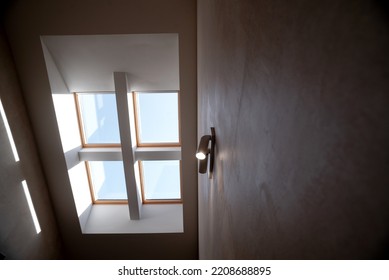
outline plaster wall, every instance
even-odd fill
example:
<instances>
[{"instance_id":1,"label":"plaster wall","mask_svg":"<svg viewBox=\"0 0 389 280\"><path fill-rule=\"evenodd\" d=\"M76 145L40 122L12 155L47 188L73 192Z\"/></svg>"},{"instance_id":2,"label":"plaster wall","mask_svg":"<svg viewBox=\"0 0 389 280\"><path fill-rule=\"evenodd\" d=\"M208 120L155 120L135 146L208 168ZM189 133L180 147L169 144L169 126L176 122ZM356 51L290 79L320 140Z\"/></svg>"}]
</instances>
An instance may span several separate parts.
<instances>
[{"instance_id":1,"label":"plaster wall","mask_svg":"<svg viewBox=\"0 0 389 280\"><path fill-rule=\"evenodd\" d=\"M198 124L199 136L210 133L209 126L215 126L217 138L217 152L214 178L210 180L204 175L199 176L199 247L201 259L371 259L388 257L389 229L389 122L389 55L389 36L387 7L379 1L332 1L198 0Z\"/></svg>"},{"instance_id":2,"label":"plaster wall","mask_svg":"<svg viewBox=\"0 0 389 280\"><path fill-rule=\"evenodd\" d=\"M0 33L0 97L12 134L20 160L15 160L6 131L4 120L0 116L0 253L4 255L6 259L56 259L62 257L62 246L45 179L36 149L36 145L25 106L14 65L4 31L1 26ZM37 234L33 222L22 185L23 180L26 181L42 232Z\"/></svg>"}]
</instances>

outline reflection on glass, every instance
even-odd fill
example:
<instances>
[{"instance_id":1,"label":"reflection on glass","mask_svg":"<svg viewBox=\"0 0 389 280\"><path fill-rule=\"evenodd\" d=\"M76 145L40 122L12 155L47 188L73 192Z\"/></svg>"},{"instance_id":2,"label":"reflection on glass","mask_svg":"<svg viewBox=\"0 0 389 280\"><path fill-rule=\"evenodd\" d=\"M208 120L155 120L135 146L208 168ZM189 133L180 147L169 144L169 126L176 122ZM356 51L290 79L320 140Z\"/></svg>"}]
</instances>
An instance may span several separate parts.
<instances>
[{"instance_id":1,"label":"reflection on glass","mask_svg":"<svg viewBox=\"0 0 389 280\"><path fill-rule=\"evenodd\" d=\"M90 174L91 178L95 196L95 200L125 200L128 198L127 196L125 180L124 172L123 163L122 161L89 161Z\"/></svg>"},{"instance_id":2,"label":"reflection on glass","mask_svg":"<svg viewBox=\"0 0 389 280\"><path fill-rule=\"evenodd\" d=\"M120 138L115 94L107 93L101 93L97 94L80 94L78 95L83 123L83 127L86 143L94 144L101 143L120 143Z\"/></svg>"},{"instance_id":3,"label":"reflection on glass","mask_svg":"<svg viewBox=\"0 0 389 280\"><path fill-rule=\"evenodd\" d=\"M141 143L175 143L179 142L178 106L178 95L177 91L172 93L138 93L137 97L138 103L138 113L139 137Z\"/></svg>"},{"instance_id":4,"label":"reflection on glass","mask_svg":"<svg viewBox=\"0 0 389 280\"><path fill-rule=\"evenodd\" d=\"M180 161L176 160L167 160L165 161L142 161L143 171L143 175L144 197L146 200L165 199L181 199L180 180Z\"/></svg>"}]
</instances>

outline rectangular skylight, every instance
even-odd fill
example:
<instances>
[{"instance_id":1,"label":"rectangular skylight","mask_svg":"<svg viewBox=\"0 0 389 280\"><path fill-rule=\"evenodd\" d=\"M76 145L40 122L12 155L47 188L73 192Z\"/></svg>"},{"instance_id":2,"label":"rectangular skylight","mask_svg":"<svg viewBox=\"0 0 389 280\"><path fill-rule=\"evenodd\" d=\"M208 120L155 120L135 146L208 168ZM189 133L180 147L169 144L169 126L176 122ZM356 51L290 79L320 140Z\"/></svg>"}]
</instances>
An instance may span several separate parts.
<instances>
[{"instance_id":1,"label":"rectangular skylight","mask_svg":"<svg viewBox=\"0 0 389 280\"><path fill-rule=\"evenodd\" d=\"M142 175L143 197L145 201L150 200L181 200L180 175L180 160L165 160L163 161L141 161Z\"/></svg>"},{"instance_id":2,"label":"rectangular skylight","mask_svg":"<svg viewBox=\"0 0 389 280\"><path fill-rule=\"evenodd\" d=\"M78 101L80 109L84 144L120 144L120 139L117 110L116 103L116 98L114 93L96 93L90 94L84 93L82 94L77 94Z\"/></svg>"},{"instance_id":3,"label":"rectangular skylight","mask_svg":"<svg viewBox=\"0 0 389 280\"><path fill-rule=\"evenodd\" d=\"M92 161L88 162L91 181L93 188L94 199L96 203L97 202L107 200L127 200L128 196L127 195L125 178L124 174L123 161Z\"/></svg>"},{"instance_id":4,"label":"rectangular skylight","mask_svg":"<svg viewBox=\"0 0 389 280\"><path fill-rule=\"evenodd\" d=\"M179 133L179 111L178 92L135 92L136 117L138 134L138 143L141 147L143 144L179 144L180 140Z\"/></svg>"},{"instance_id":5,"label":"rectangular skylight","mask_svg":"<svg viewBox=\"0 0 389 280\"><path fill-rule=\"evenodd\" d=\"M149 151L148 160L140 160L138 177L140 174L142 203L182 203L181 194L180 161L175 157L171 158L171 154L165 154L158 149L180 147L179 122L179 97L177 91L159 91L157 92L132 92L134 102L128 102L129 110L126 114L135 119L134 123L136 127L132 132L138 140L137 146L157 149ZM128 201L126 176L123 161L114 161L117 159L109 159L104 156L104 150L113 145L123 148L120 135L122 127L120 127L123 115L117 106L118 91L116 94L108 93L75 93L76 107L78 107L79 120L83 141L84 149L90 149L94 147L95 156L86 164L89 174L92 199L94 203L122 203ZM130 107L135 109L130 111ZM129 125L124 123L124 127Z\"/></svg>"}]
</instances>

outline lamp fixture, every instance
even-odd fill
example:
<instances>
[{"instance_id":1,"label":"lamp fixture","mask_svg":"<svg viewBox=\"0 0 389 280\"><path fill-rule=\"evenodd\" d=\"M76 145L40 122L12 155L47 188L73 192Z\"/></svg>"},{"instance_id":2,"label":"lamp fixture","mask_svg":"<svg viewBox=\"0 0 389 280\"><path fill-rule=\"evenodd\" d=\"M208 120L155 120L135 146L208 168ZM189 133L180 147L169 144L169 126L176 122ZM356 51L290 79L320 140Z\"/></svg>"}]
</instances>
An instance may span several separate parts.
<instances>
[{"instance_id":1,"label":"lamp fixture","mask_svg":"<svg viewBox=\"0 0 389 280\"><path fill-rule=\"evenodd\" d=\"M216 140L215 128L211 126L211 135L205 135L201 137L198 148L196 154L196 156L199 161L199 173L203 174L206 173L207 169L208 161L208 155L210 155L210 159L209 174L211 176L213 171L214 161L215 148Z\"/></svg>"}]
</instances>

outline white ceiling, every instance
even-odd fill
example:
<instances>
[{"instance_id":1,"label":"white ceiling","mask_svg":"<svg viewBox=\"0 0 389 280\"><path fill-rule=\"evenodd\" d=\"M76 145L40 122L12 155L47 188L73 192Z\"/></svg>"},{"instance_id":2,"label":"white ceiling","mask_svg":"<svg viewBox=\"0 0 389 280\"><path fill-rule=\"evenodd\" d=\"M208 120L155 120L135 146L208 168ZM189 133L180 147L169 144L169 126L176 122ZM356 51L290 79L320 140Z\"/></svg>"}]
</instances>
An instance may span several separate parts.
<instances>
[{"instance_id":1,"label":"white ceiling","mask_svg":"<svg viewBox=\"0 0 389 280\"><path fill-rule=\"evenodd\" d=\"M114 91L113 72L127 72L128 87L131 91L164 90L179 90L179 67L178 34L128 34L126 35L90 35L60 36L42 36L41 38L51 86L52 93L95 91Z\"/></svg>"}]
</instances>

